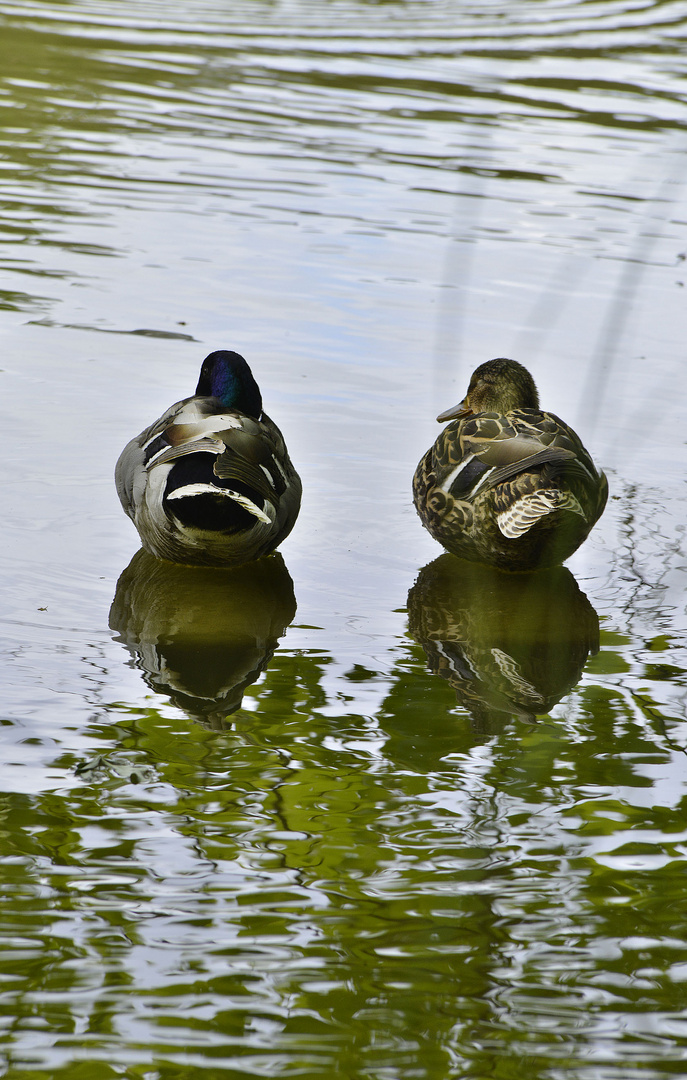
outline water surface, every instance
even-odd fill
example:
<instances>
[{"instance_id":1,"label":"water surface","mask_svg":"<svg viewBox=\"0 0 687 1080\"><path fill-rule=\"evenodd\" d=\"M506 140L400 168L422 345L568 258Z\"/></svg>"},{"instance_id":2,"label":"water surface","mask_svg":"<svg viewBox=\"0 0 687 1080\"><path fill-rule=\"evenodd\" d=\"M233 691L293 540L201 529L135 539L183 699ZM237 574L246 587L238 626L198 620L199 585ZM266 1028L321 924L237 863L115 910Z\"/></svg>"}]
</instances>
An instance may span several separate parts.
<instances>
[{"instance_id":1,"label":"water surface","mask_svg":"<svg viewBox=\"0 0 687 1080\"><path fill-rule=\"evenodd\" d=\"M254 1077L611 1080L684 1076L687 1058L686 762L684 335L687 232L685 200L687 4L679 0L520 0L510 5L443 0L117 3L111 1L5 3L0 19L0 176L3 493L2 593L2 1061L6 1077L160 1080ZM564 569L507 590L445 555L421 527L409 499L412 470L439 430L433 416L459 399L476 364L510 354L532 369L545 406L569 419L608 474L613 496L598 528ZM302 516L278 557L233 581L149 565L115 497L112 469L124 442L194 387L202 357L222 346L246 355L305 483Z\"/></svg>"}]
</instances>

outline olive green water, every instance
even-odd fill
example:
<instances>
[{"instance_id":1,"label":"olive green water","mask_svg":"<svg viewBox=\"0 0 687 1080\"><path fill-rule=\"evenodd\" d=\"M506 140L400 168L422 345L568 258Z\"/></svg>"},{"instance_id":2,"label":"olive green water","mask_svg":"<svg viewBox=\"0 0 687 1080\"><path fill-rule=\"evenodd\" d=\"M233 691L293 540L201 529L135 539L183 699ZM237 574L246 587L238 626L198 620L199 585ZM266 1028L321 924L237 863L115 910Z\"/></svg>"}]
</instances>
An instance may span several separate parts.
<instances>
[{"instance_id":1,"label":"olive green water","mask_svg":"<svg viewBox=\"0 0 687 1080\"><path fill-rule=\"evenodd\" d=\"M0 1058L3 1076L40 1080L233 1080L258 1077L363 1080L647 1080L687 1074L687 788L685 482L687 3L564 0L364 2L360 0L25 1L0 9L0 299L2 444L0 854ZM421 527L409 500L412 470L439 430L433 416L459 399L476 364L510 354L533 370L545 406L571 421L609 477L612 496L601 524L564 569L506 583L443 554ZM224 346L247 356L304 481L303 513L280 555L238 574L182 571L145 558L114 494L113 463L127 440L194 387L202 357Z\"/></svg>"}]
</instances>

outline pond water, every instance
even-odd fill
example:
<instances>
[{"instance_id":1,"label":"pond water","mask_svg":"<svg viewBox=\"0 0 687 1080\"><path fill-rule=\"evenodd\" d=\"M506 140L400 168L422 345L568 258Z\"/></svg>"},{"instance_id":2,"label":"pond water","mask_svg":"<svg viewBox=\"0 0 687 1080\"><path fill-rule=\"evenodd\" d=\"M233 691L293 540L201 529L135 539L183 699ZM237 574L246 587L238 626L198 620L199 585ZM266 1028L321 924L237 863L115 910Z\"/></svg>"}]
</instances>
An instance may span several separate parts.
<instances>
[{"instance_id":1,"label":"pond water","mask_svg":"<svg viewBox=\"0 0 687 1080\"><path fill-rule=\"evenodd\" d=\"M687 709L685 329L687 321L687 4L681 0L183 0L8 0L0 14L0 176L3 499L0 970L0 1057L4 1077L158 1080L245 1078L644 1080L687 1074ZM459 399L478 362L512 355L533 371L544 405L572 422L609 478L612 499L599 525L565 568L497 588L490 573L445 556L420 525L409 496L413 468L439 431L434 416ZM279 556L238 573L186 572L146 558L118 503L111 474L122 446L173 402L193 392L202 357L219 347L246 355L304 482L303 512Z\"/></svg>"}]
</instances>

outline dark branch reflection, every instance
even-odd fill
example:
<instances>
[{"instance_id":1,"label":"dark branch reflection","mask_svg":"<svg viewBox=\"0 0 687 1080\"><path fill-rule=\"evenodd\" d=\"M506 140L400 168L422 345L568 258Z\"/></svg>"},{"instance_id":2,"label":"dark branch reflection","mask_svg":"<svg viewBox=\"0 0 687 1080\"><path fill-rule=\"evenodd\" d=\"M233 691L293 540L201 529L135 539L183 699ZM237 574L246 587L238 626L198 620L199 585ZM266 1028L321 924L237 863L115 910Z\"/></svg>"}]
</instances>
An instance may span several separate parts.
<instances>
[{"instance_id":1,"label":"dark branch reflection","mask_svg":"<svg viewBox=\"0 0 687 1080\"><path fill-rule=\"evenodd\" d=\"M456 693L458 703L466 709L481 729L514 716L529 721L547 713L579 680L587 658L599 650L599 623L597 614L570 571L563 566L530 574L510 574L444 554L422 569L408 596L409 632L426 652L429 670L447 680Z\"/></svg>"},{"instance_id":2,"label":"dark branch reflection","mask_svg":"<svg viewBox=\"0 0 687 1080\"><path fill-rule=\"evenodd\" d=\"M296 604L293 582L279 553L247 565L227 570L181 566L161 561L140 549L119 578L108 623L132 654L152 691L169 695L173 703L191 716L213 726L223 727L225 718L240 707L245 689L255 681L270 661L279 640L295 616Z\"/></svg>"}]
</instances>

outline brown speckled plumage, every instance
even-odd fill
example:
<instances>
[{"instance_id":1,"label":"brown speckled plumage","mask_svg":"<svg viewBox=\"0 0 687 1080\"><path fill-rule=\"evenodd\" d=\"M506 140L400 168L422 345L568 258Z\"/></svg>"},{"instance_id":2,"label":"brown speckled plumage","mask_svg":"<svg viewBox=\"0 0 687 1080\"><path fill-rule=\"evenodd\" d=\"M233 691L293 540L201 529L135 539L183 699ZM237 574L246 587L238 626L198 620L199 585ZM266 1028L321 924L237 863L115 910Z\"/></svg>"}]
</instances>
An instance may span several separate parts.
<instances>
[{"instance_id":1,"label":"brown speckled plumage","mask_svg":"<svg viewBox=\"0 0 687 1080\"><path fill-rule=\"evenodd\" d=\"M449 551L466 559L488 563L507 570L526 571L560 564L580 546L604 509L608 492L606 477L595 466L576 433L558 417L540 409L536 388L528 371L514 361L501 358L481 365L473 374L465 399L454 409L441 414L438 419L451 421L418 465L413 482L414 502L421 520L433 537Z\"/></svg>"}]
</instances>

